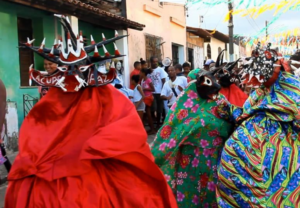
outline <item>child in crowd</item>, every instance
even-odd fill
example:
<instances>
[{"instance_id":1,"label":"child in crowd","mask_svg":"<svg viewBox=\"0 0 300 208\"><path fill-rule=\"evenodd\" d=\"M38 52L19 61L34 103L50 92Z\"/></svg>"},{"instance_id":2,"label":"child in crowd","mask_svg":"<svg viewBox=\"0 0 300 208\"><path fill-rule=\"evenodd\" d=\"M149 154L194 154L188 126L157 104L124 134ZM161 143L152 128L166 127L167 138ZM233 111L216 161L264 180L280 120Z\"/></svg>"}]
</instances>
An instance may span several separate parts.
<instances>
[{"instance_id":1,"label":"child in crowd","mask_svg":"<svg viewBox=\"0 0 300 208\"><path fill-rule=\"evenodd\" d=\"M138 113L142 121L143 117L143 114L145 110L145 106L144 99L145 96L143 92L142 88L139 83L140 77L139 75L133 75L131 79L131 83L134 87L133 100L134 103Z\"/></svg>"},{"instance_id":2,"label":"child in crowd","mask_svg":"<svg viewBox=\"0 0 300 208\"><path fill-rule=\"evenodd\" d=\"M182 65L183 69L183 74L186 78L191 70L191 65L187 62L186 62Z\"/></svg>"},{"instance_id":3,"label":"child in crowd","mask_svg":"<svg viewBox=\"0 0 300 208\"><path fill-rule=\"evenodd\" d=\"M134 64L134 69L130 74L130 79L133 77L131 76L138 75L140 74L140 71L142 67L141 66L141 62L136 61ZM134 88L134 87L131 83L130 85L130 89L133 90Z\"/></svg>"},{"instance_id":4,"label":"child in crowd","mask_svg":"<svg viewBox=\"0 0 300 208\"><path fill-rule=\"evenodd\" d=\"M144 101L144 102L146 106L146 112L150 129L147 133L150 135L153 134L157 133L156 132L154 128L153 122L151 114L151 107L153 103L154 99L152 92L156 91L155 90L154 86L151 79L148 77L146 76L152 72L148 69L144 68L141 71L140 75L141 81L141 85L145 96Z\"/></svg>"},{"instance_id":5,"label":"child in crowd","mask_svg":"<svg viewBox=\"0 0 300 208\"><path fill-rule=\"evenodd\" d=\"M141 58L140 61L142 70L143 69L147 69L148 67L148 65L146 61Z\"/></svg>"}]
</instances>

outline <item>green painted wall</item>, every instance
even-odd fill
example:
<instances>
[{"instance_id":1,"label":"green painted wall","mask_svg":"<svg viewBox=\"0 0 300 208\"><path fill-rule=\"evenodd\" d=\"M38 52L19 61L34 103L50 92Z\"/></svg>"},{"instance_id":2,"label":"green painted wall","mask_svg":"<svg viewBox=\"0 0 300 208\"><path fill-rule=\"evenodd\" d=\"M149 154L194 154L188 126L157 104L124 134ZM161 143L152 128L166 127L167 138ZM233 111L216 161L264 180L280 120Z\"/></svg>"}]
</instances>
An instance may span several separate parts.
<instances>
[{"instance_id":1,"label":"green painted wall","mask_svg":"<svg viewBox=\"0 0 300 208\"><path fill-rule=\"evenodd\" d=\"M102 41L102 33L104 34L106 39L109 39L114 37L115 33L115 31L107 29L100 28L89 23L81 21L79 21L79 31L80 29L83 33L83 36L86 36L87 40L88 38L87 44L90 44L90 36L92 35L96 43ZM113 44L109 44L105 46L107 49L109 53L114 54L114 48ZM102 48L100 48L99 51L100 55L104 55L104 52Z\"/></svg>"},{"instance_id":2,"label":"green painted wall","mask_svg":"<svg viewBox=\"0 0 300 208\"><path fill-rule=\"evenodd\" d=\"M39 95L37 87L20 87L20 70L18 46L18 41L17 18L20 17L32 19L34 37L36 40L33 45L39 46L45 36L46 38L46 47L51 47L53 43L56 34L61 34L61 27L58 20L57 22L52 13L46 12L12 3L0 1L0 77L3 81L7 89L7 99L8 99L17 103L19 123L19 127L22 124L24 115L23 108L23 95L28 94L34 97L39 97ZM107 39L114 36L114 31L110 30L100 29L88 23L79 21L79 27L89 39L91 33L96 41L101 41L102 39L101 32L105 33ZM43 70L43 59L36 54L34 58L35 64L35 69ZM113 46L111 43L107 48L109 52L114 53ZM100 54L104 52L99 49ZM55 25L57 26L55 30Z\"/></svg>"}]
</instances>

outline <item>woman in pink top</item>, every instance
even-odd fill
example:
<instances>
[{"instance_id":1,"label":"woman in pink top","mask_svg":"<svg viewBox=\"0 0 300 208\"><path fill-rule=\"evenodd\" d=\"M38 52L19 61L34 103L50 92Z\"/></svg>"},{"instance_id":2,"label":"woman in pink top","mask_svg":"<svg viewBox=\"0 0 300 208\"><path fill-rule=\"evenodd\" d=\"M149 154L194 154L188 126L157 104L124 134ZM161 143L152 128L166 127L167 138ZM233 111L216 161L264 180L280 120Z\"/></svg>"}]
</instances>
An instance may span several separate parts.
<instances>
[{"instance_id":1,"label":"woman in pink top","mask_svg":"<svg viewBox=\"0 0 300 208\"><path fill-rule=\"evenodd\" d=\"M146 105L146 112L148 119L148 121L150 128L151 129L147 132L149 135L157 133L156 132L154 128L153 122L151 114L151 108L154 98L152 92L156 91L155 90L151 79L146 76L152 72L148 69L143 68L140 73L141 83L142 88L145 96L144 101L144 102Z\"/></svg>"}]
</instances>

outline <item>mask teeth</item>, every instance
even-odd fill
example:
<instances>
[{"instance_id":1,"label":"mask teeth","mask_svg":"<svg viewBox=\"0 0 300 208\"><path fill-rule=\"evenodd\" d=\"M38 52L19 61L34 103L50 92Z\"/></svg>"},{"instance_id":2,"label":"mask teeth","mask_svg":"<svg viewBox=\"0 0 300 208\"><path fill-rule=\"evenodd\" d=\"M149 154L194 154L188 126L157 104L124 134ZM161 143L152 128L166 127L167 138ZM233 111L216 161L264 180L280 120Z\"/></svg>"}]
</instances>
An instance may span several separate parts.
<instances>
[{"instance_id":1,"label":"mask teeth","mask_svg":"<svg viewBox=\"0 0 300 208\"><path fill-rule=\"evenodd\" d=\"M265 81L262 79L260 79L260 75L257 75L255 76L260 83L263 83Z\"/></svg>"},{"instance_id":2,"label":"mask teeth","mask_svg":"<svg viewBox=\"0 0 300 208\"><path fill-rule=\"evenodd\" d=\"M55 39L54 42L53 46L55 50L57 48L58 44L57 39Z\"/></svg>"},{"instance_id":3,"label":"mask teeth","mask_svg":"<svg viewBox=\"0 0 300 208\"><path fill-rule=\"evenodd\" d=\"M79 38L80 41L83 42L83 35L82 31L80 31Z\"/></svg>"},{"instance_id":4,"label":"mask teeth","mask_svg":"<svg viewBox=\"0 0 300 208\"><path fill-rule=\"evenodd\" d=\"M32 46L32 44L35 40L36 39L31 40L28 38L27 37L27 41L26 45L30 47Z\"/></svg>"},{"instance_id":5,"label":"mask teeth","mask_svg":"<svg viewBox=\"0 0 300 208\"><path fill-rule=\"evenodd\" d=\"M110 57L110 55L105 46L103 44L103 48L105 55L105 57Z\"/></svg>"},{"instance_id":6,"label":"mask teeth","mask_svg":"<svg viewBox=\"0 0 300 208\"><path fill-rule=\"evenodd\" d=\"M33 64L31 64L29 68L29 85L32 86L32 82L31 73L33 69Z\"/></svg>"},{"instance_id":7,"label":"mask teeth","mask_svg":"<svg viewBox=\"0 0 300 208\"><path fill-rule=\"evenodd\" d=\"M115 69L115 64L113 60L110 67L110 68Z\"/></svg>"},{"instance_id":8,"label":"mask teeth","mask_svg":"<svg viewBox=\"0 0 300 208\"><path fill-rule=\"evenodd\" d=\"M120 53L115 43L113 43L114 45L115 52L115 56L120 56Z\"/></svg>"},{"instance_id":9,"label":"mask teeth","mask_svg":"<svg viewBox=\"0 0 300 208\"><path fill-rule=\"evenodd\" d=\"M51 52L49 53L49 57L53 58L54 56L54 45L51 49Z\"/></svg>"},{"instance_id":10,"label":"mask teeth","mask_svg":"<svg viewBox=\"0 0 300 208\"><path fill-rule=\"evenodd\" d=\"M97 46L95 46L94 55L94 57L100 57Z\"/></svg>"},{"instance_id":11,"label":"mask teeth","mask_svg":"<svg viewBox=\"0 0 300 208\"><path fill-rule=\"evenodd\" d=\"M65 17L67 18L65 18L68 23L70 24L70 21L68 16Z\"/></svg>"},{"instance_id":12,"label":"mask teeth","mask_svg":"<svg viewBox=\"0 0 300 208\"><path fill-rule=\"evenodd\" d=\"M243 79L247 74L248 73L243 72L245 73L243 73L241 78Z\"/></svg>"},{"instance_id":13,"label":"mask teeth","mask_svg":"<svg viewBox=\"0 0 300 208\"><path fill-rule=\"evenodd\" d=\"M248 84L250 82L254 75L253 75L251 72L248 80Z\"/></svg>"},{"instance_id":14,"label":"mask teeth","mask_svg":"<svg viewBox=\"0 0 300 208\"><path fill-rule=\"evenodd\" d=\"M291 64L300 64L300 62L299 61L291 60Z\"/></svg>"},{"instance_id":15,"label":"mask teeth","mask_svg":"<svg viewBox=\"0 0 300 208\"><path fill-rule=\"evenodd\" d=\"M281 67L281 65L275 64L273 64L273 67Z\"/></svg>"},{"instance_id":16,"label":"mask teeth","mask_svg":"<svg viewBox=\"0 0 300 208\"><path fill-rule=\"evenodd\" d=\"M64 16L59 14L54 14L55 17L62 18Z\"/></svg>"},{"instance_id":17,"label":"mask teeth","mask_svg":"<svg viewBox=\"0 0 300 208\"><path fill-rule=\"evenodd\" d=\"M115 37L118 37L119 35L117 31L115 31Z\"/></svg>"},{"instance_id":18,"label":"mask teeth","mask_svg":"<svg viewBox=\"0 0 300 208\"><path fill-rule=\"evenodd\" d=\"M291 64L291 68L294 70L298 70L298 68L292 65Z\"/></svg>"},{"instance_id":19,"label":"mask teeth","mask_svg":"<svg viewBox=\"0 0 300 208\"><path fill-rule=\"evenodd\" d=\"M106 41L105 35L102 33L102 37L103 41Z\"/></svg>"},{"instance_id":20,"label":"mask teeth","mask_svg":"<svg viewBox=\"0 0 300 208\"><path fill-rule=\"evenodd\" d=\"M94 45L95 43L95 42L92 35L91 36L91 45Z\"/></svg>"},{"instance_id":21,"label":"mask teeth","mask_svg":"<svg viewBox=\"0 0 300 208\"><path fill-rule=\"evenodd\" d=\"M44 38L39 49L38 50L39 53L42 53L45 46L45 38Z\"/></svg>"}]
</instances>

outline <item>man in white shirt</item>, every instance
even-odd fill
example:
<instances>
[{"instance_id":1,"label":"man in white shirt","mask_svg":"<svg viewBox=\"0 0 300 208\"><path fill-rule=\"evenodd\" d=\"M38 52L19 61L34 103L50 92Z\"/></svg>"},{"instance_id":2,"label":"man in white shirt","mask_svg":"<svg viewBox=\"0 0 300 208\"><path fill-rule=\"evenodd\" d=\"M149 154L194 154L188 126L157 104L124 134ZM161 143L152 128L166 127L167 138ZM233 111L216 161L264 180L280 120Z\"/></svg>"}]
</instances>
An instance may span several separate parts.
<instances>
[{"instance_id":1,"label":"man in white shirt","mask_svg":"<svg viewBox=\"0 0 300 208\"><path fill-rule=\"evenodd\" d=\"M176 102L177 98L185 88L185 84L183 80L179 77L176 76L176 72L174 67L172 66L170 66L168 70L169 80L169 81L164 84L161 94L161 99L166 100L168 100L168 106L169 108Z\"/></svg>"},{"instance_id":2,"label":"man in white shirt","mask_svg":"<svg viewBox=\"0 0 300 208\"><path fill-rule=\"evenodd\" d=\"M160 126L160 122L162 114L163 107L163 103L161 99L160 98L161 92L163 85L165 82L167 77L166 74L162 68L158 67L158 58L154 57L151 57L150 59L151 67L150 69L152 73L147 76L151 79L155 89L154 93L153 91L154 100L153 104L156 105L156 109L157 115L156 119L157 121L157 128L161 127Z\"/></svg>"},{"instance_id":3,"label":"man in white shirt","mask_svg":"<svg viewBox=\"0 0 300 208\"><path fill-rule=\"evenodd\" d=\"M183 74L182 69L182 65L180 64L178 64L174 66L177 76L177 78L182 80L183 84L182 87L187 88L188 82L187 83L187 79Z\"/></svg>"}]
</instances>

